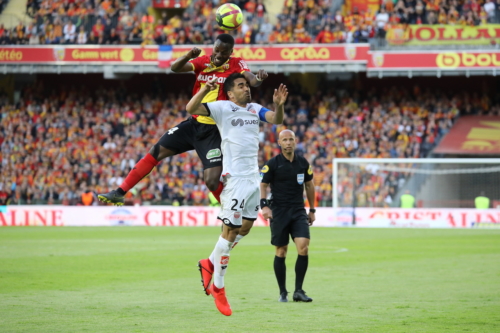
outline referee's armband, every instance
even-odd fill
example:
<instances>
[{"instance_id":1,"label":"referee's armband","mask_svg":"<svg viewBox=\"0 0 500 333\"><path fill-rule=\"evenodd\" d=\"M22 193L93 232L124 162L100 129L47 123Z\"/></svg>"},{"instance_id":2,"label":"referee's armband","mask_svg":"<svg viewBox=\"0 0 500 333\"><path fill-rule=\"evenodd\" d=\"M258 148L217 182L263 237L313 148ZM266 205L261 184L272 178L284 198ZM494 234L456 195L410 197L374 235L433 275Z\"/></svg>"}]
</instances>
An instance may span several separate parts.
<instances>
[{"instance_id":1,"label":"referee's armband","mask_svg":"<svg viewBox=\"0 0 500 333\"><path fill-rule=\"evenodd\" d=\"M265 207L269 207L269 203L268 199L264 199L266 198L260 200L260 206L262 210Z\"/></svg>"}]
</instances>

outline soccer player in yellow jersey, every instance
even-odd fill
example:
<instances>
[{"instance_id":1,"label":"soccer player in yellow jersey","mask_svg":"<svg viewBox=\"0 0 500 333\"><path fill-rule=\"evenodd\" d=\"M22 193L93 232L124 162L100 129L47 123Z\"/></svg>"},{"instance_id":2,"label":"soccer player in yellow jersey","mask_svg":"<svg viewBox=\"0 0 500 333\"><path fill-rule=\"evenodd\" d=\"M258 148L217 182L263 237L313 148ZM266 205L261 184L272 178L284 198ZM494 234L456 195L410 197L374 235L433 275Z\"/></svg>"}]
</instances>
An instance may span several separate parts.
<instances>
[{"instance_id":1,"label":"soccer player in yellow jersey","mask_svg":"<svg viewBox=\"0 0 500 333\"><path fill-rule=\"evenodd\" d=\"M195 149L203 164L204 170L204 179L208 188L219 201L223 186L220 180L222 169L221 137L215 123L211 118L203 116L192 116L183 122L168 130L140 161L135 165L119 188L108 193L97 195L100 201L120 206L124 204L124 195L141 180L148 175L159 162L165 158ZM204 97L203 103L212 102L219 100L228 100L223 88L226 77L234 73L241 73L252 87L261 86L262 81L266 79L268 75L265 70L259 70L257 75L252 74L244 60L240 58L232 57L234 42L233 36L226 34L220 34L214 43L212 55L206 55L199 57L201 50L195 47L177 60L171 66L171 71L178 73L195 71L196 80L193 90L193 96L208 82L216 78L217 87Z\"/></svg>"}]
</instances>

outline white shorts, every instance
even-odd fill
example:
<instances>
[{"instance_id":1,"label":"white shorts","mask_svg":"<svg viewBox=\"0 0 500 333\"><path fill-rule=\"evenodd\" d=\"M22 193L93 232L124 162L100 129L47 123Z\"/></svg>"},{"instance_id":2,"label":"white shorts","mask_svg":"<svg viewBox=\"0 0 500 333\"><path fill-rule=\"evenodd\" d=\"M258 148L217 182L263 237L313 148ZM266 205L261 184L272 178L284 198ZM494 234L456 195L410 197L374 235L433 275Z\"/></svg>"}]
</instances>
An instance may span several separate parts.
<instances>
[{"instance_id":1,"label":"white shorts","mask_svg":"<svg viewBox=\"0 0 500 333\"><path fill-rule=\"evenodd\" d=\"M242 219L244 219L253 221L257 219L258 213L260 206L260 185L261 179L259 173L254 177L238 177L224 176L223 179L224 187L220 197L221 199L221 210L218 217L223 223L231 227L240 227L242 224Z\"/></svg>"}]
</instances>

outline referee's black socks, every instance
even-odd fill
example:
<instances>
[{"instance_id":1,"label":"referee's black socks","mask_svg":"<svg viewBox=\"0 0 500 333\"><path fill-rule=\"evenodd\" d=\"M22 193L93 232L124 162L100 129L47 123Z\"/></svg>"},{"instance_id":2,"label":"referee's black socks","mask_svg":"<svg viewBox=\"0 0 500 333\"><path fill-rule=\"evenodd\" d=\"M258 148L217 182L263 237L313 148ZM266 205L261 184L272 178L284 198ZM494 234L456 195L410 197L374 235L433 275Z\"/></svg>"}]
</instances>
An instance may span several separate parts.
<instances>
[{"instance_id":1,"label":"referee's black socks","mask_svg":"<svg viewBox=\"0 0 500 333\"><path fill-rule=\"evenodd\" d=\"M295 291L300 290L302 290L302 287L308 266L308 256L306 255L307 256L298 255L298 256L295 267L296 280L295 287Z\"/></svg>"},{"instance_id":2,"label":"referee's black socks","mask_svg":"<svg viewBox=\"0 0 500 333\"><path fill-rule=\"evenodd\" d=\"M280 292L280 294L284 292L287 292L286 285L286 266L285 261L286 257L281 257L275 256L274 261L274 269L277 281L279 286Z\"/></svg>"}]
</instances>

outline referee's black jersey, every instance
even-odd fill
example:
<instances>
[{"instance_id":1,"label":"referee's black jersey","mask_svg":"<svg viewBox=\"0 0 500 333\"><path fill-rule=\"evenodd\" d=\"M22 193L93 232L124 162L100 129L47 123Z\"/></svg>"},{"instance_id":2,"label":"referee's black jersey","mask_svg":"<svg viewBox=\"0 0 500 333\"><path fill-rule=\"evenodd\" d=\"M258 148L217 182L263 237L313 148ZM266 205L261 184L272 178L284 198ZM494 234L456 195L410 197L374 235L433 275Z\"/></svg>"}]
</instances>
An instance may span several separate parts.
<instances>
[{"instance_id":1,"label":"referee's black jersey","mask_svg":"<svg viewBox=\"0 0 500 333\"><path fill-rule=\"evenodd\" d=\"M262 178L262 182L270 184L272 196L272 206L299 206L304 207L304 201L303 197L304 187L304 183L313 180L313 170L306 159L295 154L292 162L286 159L282 153L268 160L261 170Z\"/></svg>"}]
</instances>

